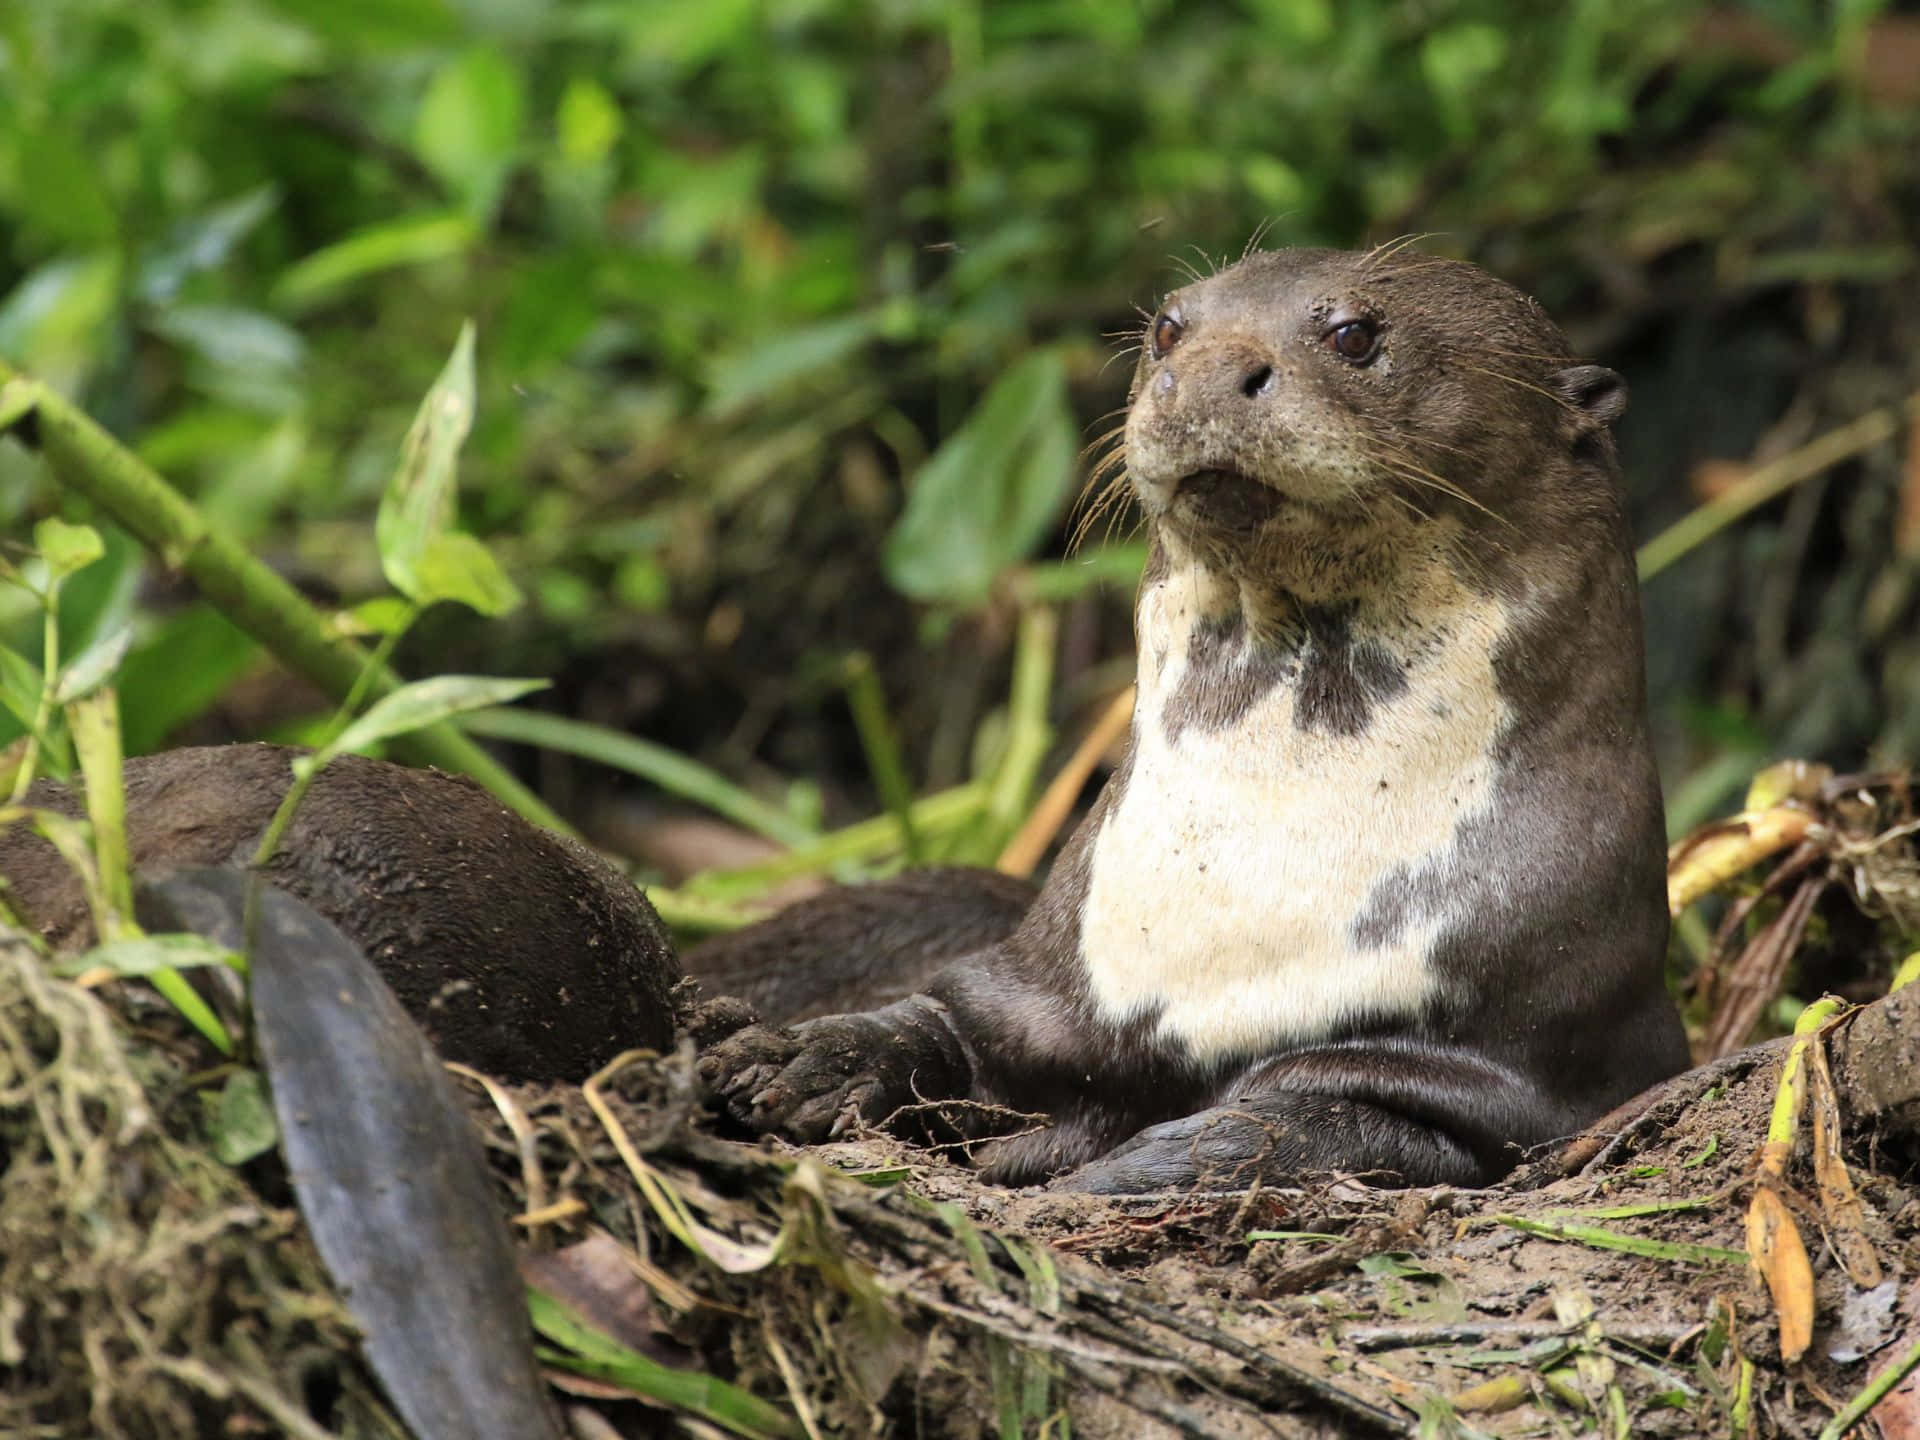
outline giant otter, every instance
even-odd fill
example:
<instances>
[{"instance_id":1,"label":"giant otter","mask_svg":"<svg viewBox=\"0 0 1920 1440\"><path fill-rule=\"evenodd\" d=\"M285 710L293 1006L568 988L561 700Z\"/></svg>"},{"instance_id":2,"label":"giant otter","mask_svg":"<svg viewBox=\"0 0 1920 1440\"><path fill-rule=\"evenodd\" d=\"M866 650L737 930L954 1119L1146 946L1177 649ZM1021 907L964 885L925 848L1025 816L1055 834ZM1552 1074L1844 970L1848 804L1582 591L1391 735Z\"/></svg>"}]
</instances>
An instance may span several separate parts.
<instances>
[{"instance_id":1,"label":"giant otter","mask_svg":"<svg viewBox=\"0 0 1920 1440\"><path fill-rule=\"evenodd\" d=\"M730 1108L755 1127L813 1141L927 1100L970 1099L1050 1117L985 1152L989 1178L1119 1193L1346 1170L1406 1183L1481 1183L1687 1063L1683 1033L1662 984L1665 931L1661 803L1647 735L1635 576L1610 425L1626 404L1618 375L1578 361L1536 302L1473 266L1413 253L1262 252L1170 295L1145 329L1125 432L1126 473L1151 530L1150 559L1137 602L1138 698L1129 753L1016 929L885 1008L739 1031L708 1050L702 1068Z\"/></svg>"},{"instance_id":2,"label":"giant otter","mask_svg":"<svg viewBox=\"0 0 1920 1440\"><path fill-rule=\"evenodd\" d=\"M445 1055L517 1081L579 1080L630 1046L671 1046L678 967L665 929L640 891L601 856L513 815L471 779L348 755L327 766L308 793L264 876L341 928L369 958ZM127 760L124 769L131 864L148 878L186 867L245 866L292 779L293 749L253 744L176 750ZM92 922L80 882L66 861L24 823L0 828L0 873L14 901L55 949L83 950L93 943ZM83 797L73 789L42 779L25 796L27 805L79 814Z\"/></svg>"}]
</instances>

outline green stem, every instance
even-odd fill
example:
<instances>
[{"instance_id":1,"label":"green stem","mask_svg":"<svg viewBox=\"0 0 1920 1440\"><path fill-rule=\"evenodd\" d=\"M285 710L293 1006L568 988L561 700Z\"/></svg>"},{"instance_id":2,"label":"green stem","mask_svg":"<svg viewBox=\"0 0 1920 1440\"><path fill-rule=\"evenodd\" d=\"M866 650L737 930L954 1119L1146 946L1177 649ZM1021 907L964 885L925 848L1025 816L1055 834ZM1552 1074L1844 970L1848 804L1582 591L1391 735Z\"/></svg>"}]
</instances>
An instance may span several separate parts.
<instances>
[{"instance_id":1,"label":"green stem","mask_svg":"<svg viewBox=\"0 0 1920 1440\"><path fill-rule=\"evenodd\" d=\"M16 777L11 798L14 803L20 801L35 778L43 744L52 720L54 694L58 679L59 647L57 597L59 580L50 577L44 598L43 649L40 691L34 721Z\"/></svg>"},{"instance_id":2,"label":"green stem","mask_svg":"<svg viewBox=\"0 0 1920 1440\"><path fill-rule=\"evenodd\" d=\"M879 678L870 656L857 652L846 661L844 683L847 699L875 786L885 808L899 824L903 849L909 864L920 863L925 851L912 816L913 791Z\"/></svg>"},{"instance_id":3,"label":"green stem","mask_svg":"<svg viewBox=\"0 0 1920 1440\"><path fill-rule=\"evenodd\" d=\"M1920 1364L1920 1343L1916 1343L1870 1381L1820 1432L1818 1440L1837 1440L1858 1423L1897 1385Z\"/></svg>"},{"instance_id":4,"label":"green stem","mask_svg":"<svg viewBox=\"0 0 1920 1440\"><path fill-rule=\"evenodd\" d=\"M1022 613L1017 636L1009 709L1009 726L1006 750L991 783L988 813L996 830L993 849L996 853L1021 822L1031 800L1033 789L1053 737L1048 716L1057 636L1057 617L1051 606L1033 605Z\"/></svg>"},{"instance_id":5,"label":"green stem","mask_svg":"<svg viewBox=\"0 0 1920 1440\"><path fill-rule=\"evenodd\" d=\"M499 707L466 712L455 722L469 733L580 757L641 777L668 792L701 805L750 830L791 848L808 845L819 839L818 832L708 768L664 746L590 723L527 708Z\"/></svg>"},{"instance_id":6,"label":"green stem","mask_svg":"<svg viewBox=\"0 0 1920 1440\"><path fill-rule=\"evenodd\" d=\"M1641 548L1638 557L1638 574L1644 583L1740 518L1799 483L1894 436L1902 420L1920 420L1920 394L1899 406L1876 409L1753 471L1745 479L1711 501L1696 508Z\"/></svg>"},{"instance_id":7,"label":"green stem","mask_svg":"<svg viewBox=\"0 0 1920 1440\"><path fill-rule=\"evenodd\" d=\"M342 701L315 749L321 749L331 745L352 721L363 705L377 677L388 673L388 663L400 641L421 613L420 607L409 602L405 620L382 636L347 696Z\"/></svg>"},{"instance_id":8,"label":"green stem","mask_svg":"<svg viewBox=\"0 0 1920 1440\"><path fill-rule=\"evenodd\" d=\"M707 871L690 878L684 890L690 895L710 899L757 895L783 881L802 875L823 873L844 862L875 859L896 849L901 831L893 815L880 815L823 836L812 843L753 866L724 871ZM922 835L941 833L972 821L981 811L986 799L982 785L969 783L917 800L913 807L913 822Z\"/></svg>"},{"instance_id":9,"label":"green stem","mask_svg":"<svg viewBox=\"0 0 1920 1440\"><path fill-rule=\"evenodd\" d=\"M34 413L34 435L60 483L90 498L172 569L184 572L214 607L292 669L338 700L352 695L371 658L363 647L334 633L325 619L286 581L225 534L213 529L189 502L76 406L42 387ZM477 744L443 721L395 741L396 750L414 763L430 764L471 775L504 803L528 819L564 834L571 828ZM375 696L389 693L400 683L390 671L381 670L369 682ZM22 377L0 360L0 386Z\"/></svg>"}]
</instances>

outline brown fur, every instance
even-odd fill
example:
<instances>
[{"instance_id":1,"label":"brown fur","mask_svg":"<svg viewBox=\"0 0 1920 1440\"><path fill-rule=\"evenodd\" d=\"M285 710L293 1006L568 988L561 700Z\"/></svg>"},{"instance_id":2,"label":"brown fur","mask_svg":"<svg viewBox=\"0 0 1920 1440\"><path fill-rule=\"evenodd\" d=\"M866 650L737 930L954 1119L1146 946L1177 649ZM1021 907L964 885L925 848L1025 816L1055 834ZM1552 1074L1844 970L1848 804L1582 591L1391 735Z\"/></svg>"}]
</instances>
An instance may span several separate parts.
<instances>
[{"instance_id":1,"label":"brown fur","mask_svg":"<svg viewBox=\"0 0 1920 1440\"><path fill-rule=\"evenodd\" d=\"M1535 302L1471 266L1395 251L1260 253L1174 293L1147 327L1125 432L1127 481L1148 516L1154 546L1138 609L1140 688L1131 752L1014 935L883 1010L732 1036L704 1065L742 1118L807 1139L917 1099L968 1098L1052 1115L1052 1127L1005 1143L989 1167L1002 1179L1132 1191L1330 1169L1387 1173L1407 1182L1479 1183L1685 1063L1684 1038L1663 987L1665 917L1660 799L1647 739L1636 584L1609 424L1625 405L1617 375L1576 361ZM1371 326L1378 342L1357 364L1329 343L1350 323Z\"/></svg>"}]
</instances>

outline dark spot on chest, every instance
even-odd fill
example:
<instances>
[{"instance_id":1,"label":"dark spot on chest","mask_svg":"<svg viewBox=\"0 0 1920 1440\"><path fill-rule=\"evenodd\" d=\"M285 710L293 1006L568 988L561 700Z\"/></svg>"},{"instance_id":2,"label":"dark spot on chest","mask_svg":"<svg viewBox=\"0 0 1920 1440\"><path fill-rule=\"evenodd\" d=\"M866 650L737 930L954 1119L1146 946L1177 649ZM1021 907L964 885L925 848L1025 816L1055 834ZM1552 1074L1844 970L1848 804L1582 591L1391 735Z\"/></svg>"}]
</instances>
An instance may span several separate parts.
<instances>
[{"instance_id":1,"label":"dark spot on chest","mask_svg":"<svg viewBox=\"0 0 1920 1440\"><path fill-rule=\"evenodd\" d=\"M1190 724L1209 734L1233 727L1277 685L1290 681L1299 673L1301 658L1297 647L1249 644L1244 617L1237 613L1229 617L1202 620L1193 630L1187 650L1185 671L1166 704L1161 720L1169 743L1174 743Z\"/></svg>"},{"instance_id":2,"label":"dark spot on chest","mask_svg":"<svg viewBox=\"0 0 1920 1440\"><path fill-rule=\"evenodd\" d=\"M1353 637L1350 607L1339 609L1308 609L1288 635L1271 640L1250 639L1243 615L1204 620L1194 630L1187 650L1187 665L1164 710L1163 723L1168 741L1174 743L1189 725L1212 734L1234 726L1277 685L1292 685L1296 691L1295 728L1354 738L1366 733L1375 706L1403 695L1408 687L1406 666L1373 637Z\"/></svg>"},{"instance_id":3,"label":"dark spot on chest","mask_svg":"<svg viewBox=\"0 0 1920 1440\"><path fill-rule=\"evenodd\" d=\"M1295 714L1296 728L1350 737L1365 734L1375 706L1401 696L1409 689L1405 666L1375 638L1352 636L1351 608L1341 609L1309 609L1304 616L1306 634Z\"/></svg>"}]
</instances>

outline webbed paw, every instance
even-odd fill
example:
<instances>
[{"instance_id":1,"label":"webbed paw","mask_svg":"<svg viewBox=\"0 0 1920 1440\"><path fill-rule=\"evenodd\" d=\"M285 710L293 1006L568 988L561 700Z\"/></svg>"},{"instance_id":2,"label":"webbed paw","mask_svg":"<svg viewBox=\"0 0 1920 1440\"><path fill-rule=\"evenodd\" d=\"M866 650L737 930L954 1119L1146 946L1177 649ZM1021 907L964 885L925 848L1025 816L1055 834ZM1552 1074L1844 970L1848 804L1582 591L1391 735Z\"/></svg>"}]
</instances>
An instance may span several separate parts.
<instances>
[{"instance_id":1,"label":"webbed paw","mask_svg":"<svg viewBox=\"0 0 1920 1440\"><path fill-rule=\"evenodd\" d=\"M862 1016L830 1016L782 1030L755 1025L736 1032L707 1051L699 1060L699 1073L733 1116L758 1131L780 1133L803 1144L836 1138L860 1122L882 1120L895 1106L874 1062L887 1038L883 1028Z\"/></svg>"},{"instance_id":2,"label":"webbed paw","mask_svg":"<svg viewBox=\"0 0 1920 1440\"><path fill-rule=\"evenodd\" d=\"M1082 1193L1123 1195L1190 1189L1204 1185L1225 1189L1246 1187L1270 1171L1287 1152L1276 1153L1277 1127L1248 1114L1224 1108L1206 1110L1146 1128L1103 1156L1051 1181L1048 1188Z\"/></svg>"}]
</instances>

